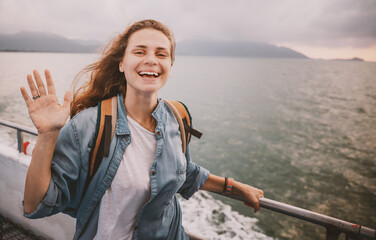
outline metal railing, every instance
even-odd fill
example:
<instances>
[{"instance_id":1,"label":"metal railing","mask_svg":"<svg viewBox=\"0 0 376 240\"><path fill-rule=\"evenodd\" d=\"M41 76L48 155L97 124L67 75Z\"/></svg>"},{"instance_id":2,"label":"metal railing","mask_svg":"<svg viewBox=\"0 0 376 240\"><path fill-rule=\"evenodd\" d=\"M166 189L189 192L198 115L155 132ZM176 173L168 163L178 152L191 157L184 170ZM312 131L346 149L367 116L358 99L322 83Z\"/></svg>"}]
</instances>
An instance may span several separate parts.
<instances>
[{"instance_id":1,"label":"metal railing","mask_svg":"<svg viewBox=\"0 0 376 240\"><path fill-rule=\"evenodd\" d=\"M346 240L365 239L376 239L376 230L363 226L325 215L283 203L266 198L260 198L260 207L283 214L318 225L320 225L326 228L326 240L336 240L342 232L346 235ZM23 132L37 136L37 130L22 125L0 120L0 124L17 130L18 152L23 152ZM245 201L245 199L239 196L227 195L223 193L218 193L214 192L214 193L241 201ZM190 239L195 240L199 240L203 239L202 237L189 233Z\"/></svg>"},{"instance_id":2,"label":"metal railing","mask_svg":"<svg viewBox=\"0 0 376 240\"><path fill-rule=\"evenodd\" d=\"M287 204L276 201L266 198L260 198L260 207L276 212L280 213L302 220L310 222L317 225L320 225L326 228L326 240L336 240L342 232L346 235L346 240L361 239L376 239L376 230L363 226L325 215ZM235 199L242 201L245 201L245 199L241 197L223 194L224 193L217 193L217 194Z\"/></svg>"},{"instance_id":3,"label":"metal railing","mask_svg":"<svg viewBox=\"0 0 376 240\"><path fill-rule=\"evenodd\" d=\"M17 130L17 136L18 150L19 152L23 152L23 132L36 136L38 135L36 130L33 128L31 128L18 124L2 120L0 120L0 125L6 126Z\"/></svg>"}]
</instances>

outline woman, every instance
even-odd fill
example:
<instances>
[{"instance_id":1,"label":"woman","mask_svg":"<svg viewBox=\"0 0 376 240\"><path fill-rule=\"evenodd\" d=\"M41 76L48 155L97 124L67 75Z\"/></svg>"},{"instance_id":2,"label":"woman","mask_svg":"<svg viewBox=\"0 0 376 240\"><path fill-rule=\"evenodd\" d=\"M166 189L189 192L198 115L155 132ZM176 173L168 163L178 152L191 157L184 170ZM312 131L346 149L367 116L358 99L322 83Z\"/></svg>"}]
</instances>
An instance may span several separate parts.
<instances>
[{"instance_id":1,"label":"woman","mask_svg":"<svg viewBox=\"0 0 376 240\"><path fill-rule=\"evenodd\" d=\"M255 212L259 209L259 199L263 194L262 190L237 182L225 182L225 178L216 176L191 161L188 148L185 156L182 152L180 135L175 117L168 106L158 98L158 92L166 83L170 75L174 59L175 42L171 33L163 24L153 20L144 20L135 23L115 39L99 61L84 69L91 72L91 78L87 85L75 93L72 103L69 90L65 95L62 107L57 100L53 83L49 70L45 71L47 90L37 71L33 71L36 86L31 75L27 76L32 98L27 94L25 87L21 88L30 116L38 131L38 138L32 156L25 183L24 204L25 217L38 218L62 212L77 218L75 239L189 239L181 224L181 210L176 195L177 191L188 200L198 189L216 192L223 192L224 186L231 190L230 194L241 196L247 200L244 204L254 208ZM94 137L98 110L97 105L100 101L117 95L118 102L116 132L111 143L109 156L104 158L86 191L84 191L88 171L90 150L94 147ZM65 124L70 112L72 119Z\"/></svg>"}]
</instances>

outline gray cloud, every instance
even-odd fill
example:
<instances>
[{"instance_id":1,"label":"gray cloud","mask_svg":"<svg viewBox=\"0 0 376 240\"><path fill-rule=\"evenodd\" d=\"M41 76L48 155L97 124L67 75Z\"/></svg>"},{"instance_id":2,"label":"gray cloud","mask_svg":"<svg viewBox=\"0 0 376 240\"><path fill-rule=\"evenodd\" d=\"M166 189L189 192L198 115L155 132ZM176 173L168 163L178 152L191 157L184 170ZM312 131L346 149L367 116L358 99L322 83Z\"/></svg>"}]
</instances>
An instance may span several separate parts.
<instances>
[{"instance_id":1,"label":"gray cloud","mask_svg":"<svg viewBox=\"0 0 376 240\"><path fill-rule=\"evenodd\" d=\"M0 0L0 33L14 33L22 30L39 31L47 31L73 38L108 40L115 32L120 32L131 22L145 18L154 18L165 23L173 29L178 40L182 40L190 38L245 41L249 40L279 43L287 42L305 45L328 47L367 47L376 45L376 0L318 0L312 1L290 0L271 0L267 1L243 0L226 1L222 0L193 0L187 1L165 0L158 1L150 0L127 1L83 0L79 1L69 0L62 1L26 0Z\"/></svg>"},{"instance_id":2,"label":"gray cloud","mask_svg":"<svg viewBox=\"0 0 376 240\"><path fill-rule=\"evenodd\" d=\"M342 46L365 47L375 45L376 39L376 1L370 0L364 0L360 1L352 0L344 0L339 2L333 2L325 8L323 9L321 17L316 18L312 25L313 27L317 29L317 34L315 41L319 44L326 44L330 46Z\"/></svg>"}]
</instances>

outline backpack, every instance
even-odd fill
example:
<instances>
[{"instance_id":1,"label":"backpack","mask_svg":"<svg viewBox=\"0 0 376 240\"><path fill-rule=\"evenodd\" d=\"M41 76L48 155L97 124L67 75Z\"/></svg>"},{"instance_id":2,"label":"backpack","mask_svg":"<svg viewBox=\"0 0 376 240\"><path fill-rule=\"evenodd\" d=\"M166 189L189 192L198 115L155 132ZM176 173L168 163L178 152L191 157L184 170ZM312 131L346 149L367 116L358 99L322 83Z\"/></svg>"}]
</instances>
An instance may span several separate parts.
<instances>
[{"instance_id":1,"label":"backpack","mask_svg":"<svg viewBox=\"0 0 376 240\"><path fill-rule=\"evenodd\" d=\"M111 98L103 100L98 104L98 111L96 129L94 140L95 146L89 155L89 171L85 187L85 192L92 179L99 167L104 157L109 157L110 145L116 128L117 114L117 95ZM192 118L186 106L181 102L177 101L163 100L169 107L172 111L179 125L179 130L181 134L182 146L182 150L185 155L186 149L192 135L201 139L202 133L192 128Z\"/></svg>"}]
</instances>

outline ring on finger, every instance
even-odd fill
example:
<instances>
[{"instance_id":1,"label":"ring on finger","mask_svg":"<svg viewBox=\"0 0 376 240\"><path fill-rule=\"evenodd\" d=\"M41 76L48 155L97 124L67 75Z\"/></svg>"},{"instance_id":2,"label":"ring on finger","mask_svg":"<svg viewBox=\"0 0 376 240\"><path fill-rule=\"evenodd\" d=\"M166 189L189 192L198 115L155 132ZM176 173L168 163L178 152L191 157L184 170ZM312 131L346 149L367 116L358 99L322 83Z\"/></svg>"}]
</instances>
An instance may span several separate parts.
<instances>
[{"instance_id":1,"label":"ring on finger","mask_svg":"<svg viewBox=\"0 0 376 240\"><path fill-rule=\"evenodd\" d=\"M35 100L41 96L39 95L32 97L33 100Z\"/></svg>"}]
</instances>

